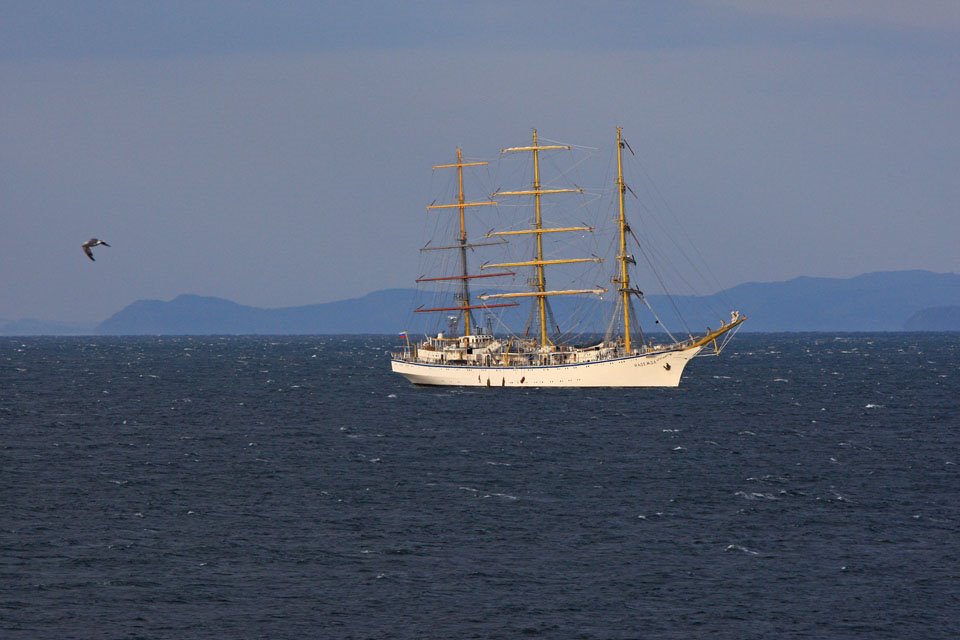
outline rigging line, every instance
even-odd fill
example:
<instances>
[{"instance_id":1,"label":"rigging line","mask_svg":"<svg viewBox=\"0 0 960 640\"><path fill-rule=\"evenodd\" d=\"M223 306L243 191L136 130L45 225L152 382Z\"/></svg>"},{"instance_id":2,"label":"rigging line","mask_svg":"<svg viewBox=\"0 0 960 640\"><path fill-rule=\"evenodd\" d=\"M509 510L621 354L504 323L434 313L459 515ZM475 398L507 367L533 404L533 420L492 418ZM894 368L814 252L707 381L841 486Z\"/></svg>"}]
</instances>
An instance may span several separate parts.
<instances>
[{"instance_id":1,"label":"rigging line","mask_svg":"<svg viewBox=\"0 0 960 640\"><path fill-rule=\"evenodd\" d=\"M644 246L640 244L639 240L631 228L629 232L637 244L638 248L643 255L647 263L660 285L675 312L677 317L689 335L693 335L675 300L673 295L668 290L659 271L655 266ZM654 313L658 322L668 334L670 333ZM652 308L644 295L643 299L648 308Z\"/></svg>"},{"instance_id":2,"label":"rigging line","mask_svg":"<svg viewBox=\"0 0 960 640\"><path fill-rule=\"evenodd\" d=\"M535 317L537 306L532 304L529 306L530 310L527 322L524 329L523 337L529 337L530 333Z\"/></svg>"},{"instance_id":3,"label":"rigging line","mask_svg":"<svg viewBox=\"0 0 960 640\"><path fill-rule=\"evenodd\" d=\"M709 294L701 293L687 278L682 271L667 261L660 258L657 262L666 266L672 277L680 282L698 298L697 318L703 320L708 317L723 316L722 301L717 298L715 294ZM689 327L687 323L690 318L684 318L683 321L685 326ZM721 303L719 308L717 302ZM653 253L658 253L655 249Z\"/></svg>"},{"instance_id":4,"label":"rigging line","mask_svg":"<svg viewBox=\"0 0 960 640\"><path fill-rule=\"evenodd\" d=\"M663 257L655 247L650 248L651 253L657 254L661 258L655 261L664 265L672 274L676 278L690 291L695 295L699 296L703 295L698 291L697 287L686 278L681 270L671 265L671 263L667 260L663 259ZM637 244L640 245L639 239L631 228L630 232Z\"/></svg>"},{"instance_id":5,"label":"rigging line","mask_svg":"<svg viewBox=\"0 0 960 640\"><path fill-rule=\"evenodd\" d=\"M654 245L652 252L662 258L658 262L666 266L674 277L687 287L686 288L703 301L703 305L712 315L723 315L722 311L718 314L716 302L729 304L728 300L703 293L685 277L682 271L663 257ZM657 226L671 241L673 245L686 260L687 264L691 266L695 272L701 274L701 279L706 280L701 271L685 252L683 247L672 237L664 223L645 203L641 202L641 207L649 214L649 219L653 220ZM685 318L682 323L689 328ZM652 259L649 255L645 255L648 261Z\"/></svg>"},{"instance_id":6,"label":"rigging line","mask_svg":"<svg viewBox=\"0 0 960 640\"><path fill-rule=\"evenodd\" d=\"M565 333L565 341L570 342L584 342L588 336L598 335L601 320L607 316L606 310L603 305L596 305L583 300L575 308L568 321L569 326Z\"/></svg>"},{"instance_id":7,"label":"rigging line","mask_svg":"<svg viewBox=\"0 0 960 640\"><path fill-rule=\"evenodd\" d=\"M653 225L647 225L656 228L651 230L661 234L670 241L673 247L685 260L685 264L691 266L694 272L698 273L701 280L706 280L698 266L693 263L683 247L677 241L672 235L669 228L660 217L653 212L642 200L639 207L649 215L640 218L640 222L646 224L652 221ZM690 291L697 295L701 295L701 291L682 276L682 271L671 262L665 261L663 263L672 269L683 281Z\"/></svg>"},{"instance_id":8,"label":"rigging line","mask_svg":"<svg viewBox=\"0 0 960 640\"><path fill-rule=\"evenodd\" d=\"M554 145L561 145L571 147L572 149L576 149L594 151L594 152L599 151L599 148L570 144L570 143L554 140L540 136L538 135L539 141L548 143Z\"/></svg>"},{"instance_id":9,"label":"rigging line","mask_svg":"<svg viewBox=\"0 0 960 640\"><path fill-rule=\"evenodd\" d=\"M596 318L588 315L593 306L581 299L574 306L566 321L567 325L567 330L559 332L561 341L566 344L576 340L590 330L590 326L595 325ZM582 328L587 325L586 331Z\"/></svg>"},{"instance_id":10,"label":"rigging line","mask_svg":"<svg viewBox=\"0 0 960 640\"><path fill-rule=\"evenodd\" d=\"M692 332L675 299L665 284L662 276L645 248L641 246L642 247L638 247L646 262L650 270L654 275L660 285L664 295L667 299L671 306L679 323L683 326L688 335L692 335ZM659 324L666 329L665 325L657 318ZM649 307L649 303L644 296L645 304Z\"/></svg>"},{"instance_id":11,"label":"rigging line","mask_svg":"<svg viewBox=\"0 0 960 640\"><path fill-rule=\"evenodd\" d=\"M547 181L542 181L544 185L565 184L569 181L576 184L576 182L568 178L568 174L572 173L591 158L593 154L584 154L584 156L565 169L560 167L555 158L547 158L545 164L548 164L553 170L555 174Z\"/></svg>"},{"instance_id":12,"label":"rigging line","mask_svg":"<svg viewBox=\"0 0 960 640\"><path fill-rule=\"evenodd\" d=\"M503 329L505 335L515 338L519 338L504 321L501 314L491 314L491 316L495 321L499 328Z\"/></svg>"},{"instance_id":13,"label":"rigging line","mask_svg":"<svg viewBox=\"0 0 960 640\"><path fill-rule=\"evenodd\" d=\"M707 271L718 294L720 294L723 301L728 307L732 307L730 300L723 295L723 290L715 274L711 272L704 257L695 243L693 243L684 226L677 223L677 227L687 243L697 255L701 264ZM662 193L643 163L638 158L637 163L643 173L652 187L654 192L659 198L673 218L678 221L676 214ZM708 280L706 276L690 258L686 254L682 247L678 247L684 256L697 273L698 277Z\"/></svg>"},{"instance_id":14,"label":"rigging line","mask_svg":"<svg viewBox=\"0 0 960 640\"><path fill-rule=\"evenodd\" d=\"M663 323L656 312L646 299L646 297L643 297L642 300L647 308L648 308L654 317L657 323L664 331L674 343L680 342L676 338Z\"/></svg>"},{"instance_id":15,"label":"rigging line","mask_svg":"<svg viewBox=\"0 0 960 640\"><path fill-rule=\"evenodd\" d=\"M684 226L679 223L679 219L670 204L663 195L658 186L642 162L638 159L637 163L653 192L673 219L676 227L684 237L685 242L696 252L700 260L700 265L696 264L687 254L683 246L671 237L671 239L676 248L681 251L690 266L697 272L697 276L706 280L708 275L702 271L700 267L707 268L707 264L705 260L697 247L692 241L686 231ZM709 275L715 282L715 287L719 284L711 272Z\"/></svg>"},{"instance_id":16,"label":"rigging line","mask_svg":"<svg viewBox=\"0 0 960 640\"><path fill-rule=\"evenodd\" d=\"M562 339L563 335L557 322L555 317L549 300L545 300L545 306L544 306L547 316L547 318L554 330L554 333L559 343Z\"/></svg>"},{"instance_id":17,"label":"rigging line","mask_svg":"<svg viewBox=\"0 0 960 640\"><path fill-rule=\"evenodd\" d=\"M631 329L638 338L641 345L646 341L646 336L640 323L636 311L632 298L627 300L630 312Z\"/></svg>"},{"instance_id":18,"label":"rigging line","mask_svg":"<svg viewBox=\"0 0 960 640\"><path fill-rule=\"evenodd\" d=\"M586 177L581 169L581 165L585 165L596 153L596 149L590 152L582 154L582 158L577 161L570 167L566 173L571 174L575 174L573 182L578 185L586 184ZM589 194L587 189L581 189L580 197L578 200L585 209L588 203L593 202L593 199L588 199Z\"/></svg>"},{"instance_id":19,"label":"rigging line","mask_svg":"<svg viewBox=\"0 0 960 640\"><path fill-rule=\"evenodd\" d=\"M685 258L687 264L691 266L701 279L706 279L700 272L699 268L690 259L686 254L684 249L670 233L670 229L660 217L645 203L641 201L640 206L649 215L641 220L643 222L652 221L651 226L655 226L659 232L669 239L674 248ZM701 295L700 291L692 284L682 276L682 272L677 268L673 268L677 276L681 278L690 291L696 295ZM665 260L663 264L669 264Z\"/></svg>"},{"instance_id":20,"label":"rigging line","mask_svg":"<svg viewBox=\"0 0 960 640\"><path fill-rule=\"evenodd\" d=\"M610 316L604 336L604 341L608 342L612 340L616 326L622 316L622 296L616 296L616 301L614 307L614 313Z\"/></svg>"}]
</instances>

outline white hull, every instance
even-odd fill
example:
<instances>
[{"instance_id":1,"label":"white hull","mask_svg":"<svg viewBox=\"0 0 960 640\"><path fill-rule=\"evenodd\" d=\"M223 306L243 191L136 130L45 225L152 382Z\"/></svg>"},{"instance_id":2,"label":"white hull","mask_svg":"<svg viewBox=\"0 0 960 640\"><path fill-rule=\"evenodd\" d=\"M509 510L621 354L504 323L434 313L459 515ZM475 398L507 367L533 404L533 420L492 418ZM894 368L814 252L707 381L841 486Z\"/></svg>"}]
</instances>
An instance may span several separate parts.
<instances>
[{"instance_id":1,"label":"white hull","mask_svg":"<svg viewBox=\"0 0 960 640\"><path fill-rule=\"evenodd\" d=\"M491 366L427 364L394 359L392 363L392 370L418 385L453 386L544 387L678 387L685 365L701 350L702 345L679 350L631 356L608 360L564 365L528 366Z\"/></svg>"}]
</instances>

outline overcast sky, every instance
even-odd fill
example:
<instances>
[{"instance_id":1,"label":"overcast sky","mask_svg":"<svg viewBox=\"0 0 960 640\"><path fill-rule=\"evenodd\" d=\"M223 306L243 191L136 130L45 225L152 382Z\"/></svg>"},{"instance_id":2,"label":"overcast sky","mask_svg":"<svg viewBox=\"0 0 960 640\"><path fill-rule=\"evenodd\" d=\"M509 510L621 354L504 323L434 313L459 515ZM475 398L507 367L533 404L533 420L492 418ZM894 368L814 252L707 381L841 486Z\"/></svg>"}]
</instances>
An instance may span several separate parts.
<instances>
[{"instance_id":1,"label":"overcast sky","mask_svg":"<svg viewBox=\"0 0 960 640\"><path fill-rule=\"evenodd\" d=\"M639 2L589 1L380 2L0 1L0 318L97 322L137 299L169 299L181 293L212 295L263 307L301 305L358 296L378 289L413 286L432 185L430 165L449 161L457 144L469 155L494 158L501 147L526 143L532 126L551 139L608 148L616 125L623 130L721 287L807 275L845 277L878 270L960 272L960 3L952 0L743 0ZM79 244L93 235L107 240L95 263L83 257Z\"/></svg>"}]
</instances>

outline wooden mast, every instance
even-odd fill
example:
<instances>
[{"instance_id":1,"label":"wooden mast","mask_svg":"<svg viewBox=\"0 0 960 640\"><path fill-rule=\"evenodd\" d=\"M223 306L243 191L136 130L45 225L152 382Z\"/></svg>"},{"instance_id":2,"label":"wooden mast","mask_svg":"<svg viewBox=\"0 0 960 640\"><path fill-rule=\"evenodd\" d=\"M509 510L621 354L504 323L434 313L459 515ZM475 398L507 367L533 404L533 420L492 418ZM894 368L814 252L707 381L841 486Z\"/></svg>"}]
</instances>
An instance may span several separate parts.
<instances>
[{"instance_id":1,"label":"wooden mast","mask_svg":"<svg viewBox=\"0 0 960 640\"><path fill-rule=\"evenodd\" d=\"M459 236L462 283L461 304L467 308L470 304L470 298L467 259L466 251L467 237L465 221L465 198L463 184L463 174L462 151L458 146L456 150L457 156L458 190L459 218L460 232ZM469 309L465 309L462 313L464 321L464 335L468 337L471 333L471 313Z\"/></svg>"},{"instance_id":2,"label":"wooden mast","mask_svg":"<svg viewBox=\"0 0 960 640\"><path fill-rule=\"evenodd\" d=\"M533 129L532 135L533 177L533 183L535 211L535 222L534 229L538 231L542 230L541 197L542 199L539 169L539 154L537 130ZM545 267L543 263L543 233L536 233L536 262L535 266L537 291L543 294L546 290ZM541 347L548 345L548 336L546 310L546 297L542 295L537 298L541 338L540 343Z\"/></svg>"},{"instance_id":3,"label":"wooden mast","mask_svg":"<svg viewBox=\"0 0 960 640\"><path fill-rule=\"evenodd\" d=\"M628 355L631 351L631 342L629 308L629 296L631 292L629 286L629 274L627 265L630 260L626 250L626 239L627 227L625 215L625 196L626 186L623 178L622 157L622 151L625 144L622 139L621 128L617 126L617 164L618 174L617 181L619 205L619 239L620 249L618 258L620 262L620 275L619 282L622 306L624 338L624 349Z\"/></svg>"},{"instance_id":4,"label":"wooden mast","mask_svg":"<svg viewBox=\"0 0 960 640\"><path fill-rule=\"evenodd\" d=\"M548 336L546 301L547 296L582 294L586 293L603 294L606 289L566 290L547 291L545 267L549 265L588 262L601 262L600 257L551 260L545 260L543 250L543 234L593 229L586 227L543 228L541 208L541 199L543 195L566 193L583 193L581 188L565 189L542 189L540 180L539 153L545 150L571 150L569 145L539 145L537 131L533 129L531 146L507 148L500 153L521 152L532 152L533 166L533 188L529 190L511 191L498 191L491 197L504 196L533 196L535 214L533 228L518 231L491 233L487 237L495 235L532 234L536 236L535 247L535 259L527 261L481 265L481 269L500 267L516 267L531 266L535 268L534 291L522 293L496 294L483 295L480 299L530 297L537 297L536 306L539 321L540 347L552 344Z\"/></svg>"},{"instance_id":5,"label":"wooden mast","mask_svg":"<svg viewBox=\"0 0 960 640\"><path fill-rule=\"evenodd\" d=\"M478 276L471 276L468 271L467 256L467 250L468 246L465 213L467 207L496 205L496 201L472 202L467 202L465 198L463 176L463 167L483 166L489 164L484 161L463 163L461 147L456 147L457 162L449 164L434 165L432 169L457 168L458 190L458 199L456 204L431 205L426 208L430 209L457 208L459 212L459 223L460 229L457 248L460 256L461 275L448 278L419 279L418 281L427 281L447 279L461 279L461 292L459 296L459 303L458 307L423 310L417 311L429 311L460 310L464 321L464 336L471 335L471 310L477 306L471 304L470 297L469 280ZM505 274L490 274L493 276Z\"/></svg>"}]
</instances>

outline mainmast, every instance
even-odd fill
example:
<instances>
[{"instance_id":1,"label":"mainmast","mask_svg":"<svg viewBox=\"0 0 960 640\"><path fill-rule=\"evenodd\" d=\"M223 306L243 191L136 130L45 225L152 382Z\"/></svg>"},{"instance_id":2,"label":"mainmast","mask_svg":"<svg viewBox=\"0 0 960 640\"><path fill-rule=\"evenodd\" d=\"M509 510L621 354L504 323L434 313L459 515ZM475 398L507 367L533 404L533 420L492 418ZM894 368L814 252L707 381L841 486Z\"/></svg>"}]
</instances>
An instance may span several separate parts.
<instances>
[{"instance_id":1,"label":"mainmast","mask_svg":"<svg viewBox=\"0 0 960 640\"><path fill-rule=\"evenodd\" d=\"M543 189L541 185L539 163L541 151L554 150L571 150L569 145L540 145L538 141L537 130L533 129L531 146L517 147L502 149L500 153L531 152L533 163L533 188L528 190L510 191L496 191L492 197L503 196L533 196L535 214L533 227L525 230L489 233L487 237L522 234L535 234L535 260L482 265L480 269L500 267L534 267L535 273L534 282L535 290L531 292L483 295L480 299L500 298L537 297L536 307L539 323L540 342L541 348L551 344L548 335L546 301L547 296L593 293L598 295L604 293L606 289L562 290L547 290L545 267L551 265L587 262L601 262L600 257L584 258L545 260L543 249L543 234L576 231L593 231L590 227L544 228L541 210L541 196L564 193L583 193L581 188L563 189Z\"/></svg>"},{"instance_id":2,"label":"mainmast","mask_svg":"<svg viewBox=\"0 0 960 640\"><path fill-rule=\"evenodd\" d=\"M467 202L465 197L463 175L463 168L488 165L486 161L470 162L463 162L461 147L456 147L457 162L448 164L434 165L433 169L457 168L458 198L456 203L446 204L432 204L427 207L428 210L457 208L459 212L459 225L458 244L447 247L427 247L423 250L458 249L460 259L460 275L439 277L422 277L417 279L417 283L450 280L461 280L460 293L456 296L457 306L425 309L421 308L414 311L418 312L460 311L464 321L464 336L471 336L472 326L470 309L515 306L511 304L486 305L471 305L469 281L475 278L515 275L511 272L477 275L469 275L467 259L467 249L475 245L468 243L465 211L467 207L488 206L497 205L496 201Z\"/></svg>"}]
</instances>

